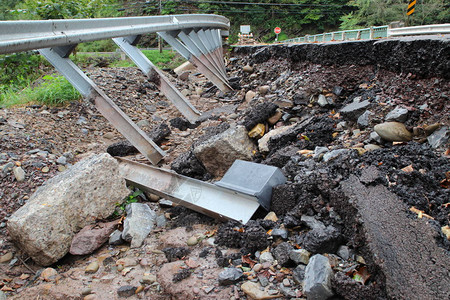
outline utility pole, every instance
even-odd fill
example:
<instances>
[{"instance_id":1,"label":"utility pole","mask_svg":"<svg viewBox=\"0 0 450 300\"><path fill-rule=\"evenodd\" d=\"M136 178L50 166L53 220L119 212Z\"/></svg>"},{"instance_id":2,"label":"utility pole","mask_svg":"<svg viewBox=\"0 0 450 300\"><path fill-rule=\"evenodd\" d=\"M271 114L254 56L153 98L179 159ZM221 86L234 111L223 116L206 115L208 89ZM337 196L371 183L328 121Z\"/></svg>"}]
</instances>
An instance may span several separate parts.
<instances>
[{"instance_id":1,"label":"utility pole","mask_svg":"<svg viewBox=\"0 0 450 300\"><path fill-rule=\"evenodd\" d=\"M159 53L162 53L163 52L162 41L160 36L158 34L158 45ZM161 1L163 0L159 0L159 15L161 15L162 11L162 5Z\"/></svg>"}]
</instances>

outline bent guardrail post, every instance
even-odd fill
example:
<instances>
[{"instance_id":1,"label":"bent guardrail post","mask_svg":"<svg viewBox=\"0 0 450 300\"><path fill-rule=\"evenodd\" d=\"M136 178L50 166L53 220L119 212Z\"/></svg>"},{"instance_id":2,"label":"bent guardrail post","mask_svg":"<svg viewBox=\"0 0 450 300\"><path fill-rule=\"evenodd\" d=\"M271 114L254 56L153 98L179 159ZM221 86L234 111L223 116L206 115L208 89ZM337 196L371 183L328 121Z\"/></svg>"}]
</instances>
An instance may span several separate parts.
<instances>
[{"instance_id":1,"label":"bent guardrail post","mask_svg":"<svg viewBox=\"0 0 450 300\"><path fill-rule=\"evenodd\" d=\"M177 39L178 33L177 31L170 31L168 32L158 32L158 36L159 35L171 46L185 58L189 61L202 73L215 85L222 91L225 92L231 91L232 89L228 82L228 79L224 78L221 74L213 69L203 60L199 58L200 52L193 49L188 46Z\"/></svg>"},{"instance_id":2,"label":"bent guardrail post","mask_svg":"<svg viewBox=\"0 0 450 300\"><path fill-rule=\"evenodd\" d=\"M74 45L69 46L49 48L39 49L39 51L60 73L64 75L69 82L86 98L90 99L103 116L129 141L147 158L155 165L165 156L165 152L161 149L118 107L106 94L71 61L68 57L73 49Z\"/></svg>"},{"instance_id":3,"label":"bent guardrail post","mask_svg":"<svg viewBox=\"0 0 450 300\"><path fill-rule=\"evenodd\" d=\"M150 81L157 85L161 91L174 105L190 123L194 124L201 114L175 87L161 71L137 48L133 44L138 39L138 35L133 37L113 38L113 40L141 70L148 77Z\"/></svg>"}]
</instances>

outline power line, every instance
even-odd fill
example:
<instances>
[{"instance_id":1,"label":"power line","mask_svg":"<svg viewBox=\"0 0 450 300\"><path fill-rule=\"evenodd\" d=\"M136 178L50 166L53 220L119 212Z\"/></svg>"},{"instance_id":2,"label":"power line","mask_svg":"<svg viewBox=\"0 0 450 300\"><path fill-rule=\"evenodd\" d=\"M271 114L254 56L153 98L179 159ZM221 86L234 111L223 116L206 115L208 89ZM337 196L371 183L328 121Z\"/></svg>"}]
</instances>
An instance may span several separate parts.
<instances>
[{"instance_id":1,"label":"power line","mask_svg":"<svg viewBox=\"0 0 450 300\"><path fill-rule=\"evenodd\" d=\"M289 6L310 7L343 7L347 6L348 8L348 5L326 4L306 4L284 3L270 3L254 2L250 2L228 1L213 1L201 0L197 1L193 0L175 0L175 2L182 2L200 4L204 3L211 4L222 4L243 5L250 5L271 6Z\"/></svg>"}]
</instances>

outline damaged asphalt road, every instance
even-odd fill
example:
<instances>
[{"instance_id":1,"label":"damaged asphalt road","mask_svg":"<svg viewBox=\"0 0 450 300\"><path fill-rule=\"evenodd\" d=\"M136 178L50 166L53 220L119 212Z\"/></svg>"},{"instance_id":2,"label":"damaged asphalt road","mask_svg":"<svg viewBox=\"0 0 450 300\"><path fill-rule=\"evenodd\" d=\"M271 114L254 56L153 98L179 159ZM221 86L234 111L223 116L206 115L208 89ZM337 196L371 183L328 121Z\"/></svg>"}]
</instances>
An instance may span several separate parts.
<instances>
[{"instance_id":1,"label":"damaged asphalt road","mask_svg":"<svg viewBox=\"0 0 450 300\"><path fill-rule=\"evenodd\" d=\"M221 222L148 193L137 196L138 201L148 206L155 225L141 246L132 248L119 238L84 257L66 256L48 271L27 259L28 255L13 247L9 237L2 240L3 269L11 268L1 282L3 290L14 300L39 295L44 299L113 299L118 298L189 299L446 299L450 297L449 233L450 195L449 125L450 93L447 58L441 56L449 46L448 39L419 39L405 42L396 41L265 47L235 48L227 66L236 92L223 94L192 71L187 81L176 80L179 90L187 90L194 105L209 111L201 123L189 127L175 111L170 111L150 86L133 99L118 102L169 154L162 166L183 175L205 181L218 181L237 158L278 167L288 180L272 190L270 212L260 208L248 223ZM2 149L1 166L21 160L27 181L36 183L36 173L30 173L31 165L41 158L14 148ZM107 152L143 163L142 157L126 143L116 143L119 137L86 151L92 153ZM141 107L143 112L151 110L161 119L140 115L140 111L131 109L133 103L140 103L139 97L146 97L152 107ZM17 187L16 173L5 167L1 183ZM125 82L125 77L102 84L113 93ZM430 54L420 62L413 61L405 55L419 50ZM6 121L0 125L10 133L28 129L10 128ZM21 196L11 197L5 192L0 200L8 203ZM3 118L18 118L13 113L1 111ZM395 50L395 55L373 61L377 57ZM74 163L86 157L87 153L69 159ZM29 148L16 134L14 142ZM10 264L13 258L20 258L35 274L19 261ZM111 128L100 127L94 131L106 133ZM6 237L6 229L1 229L2 237ZM11 216L4 214L3 223ZM108 68L102 74L112 74ZM27 184L20 182L26 191Z\"/></svg>"}]
</instances>

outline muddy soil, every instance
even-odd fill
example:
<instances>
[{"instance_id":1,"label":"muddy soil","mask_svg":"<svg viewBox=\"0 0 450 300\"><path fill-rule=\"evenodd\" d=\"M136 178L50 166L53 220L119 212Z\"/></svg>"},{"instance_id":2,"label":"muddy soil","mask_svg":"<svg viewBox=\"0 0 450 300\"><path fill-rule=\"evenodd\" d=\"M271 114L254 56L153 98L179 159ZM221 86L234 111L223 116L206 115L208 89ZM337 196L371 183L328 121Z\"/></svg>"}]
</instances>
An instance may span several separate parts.
<instances>
[{"instance_id":1,"label":"muddy soil","mask_svg":"<svg viewBox=\"0 0 450 300\"><path fill-rule=\"evenodd\" d=\"M346 180L354 175L369 188L384 188L404 206L402 212L412 222L423 222L430 234L421 242L436 245L448 256L450 243L442 228L449 225L450 165L448 141L435 149L429 144L425 130L428 125L439 123L440 128L450 125L450 92L448 58L443 57L449 43L433 39L427 42L346 43L333 46L329 52L318 44L296 47L242 48L235 50L227 66L237 90L230 94L222 94L200 75L192 73L187 82L168 75L180 90L189 90L188 99L207 116L194 126L189 126L171 104L134 68L113 69L107 68L89 70L91 78L145 131L151 133L168 155L160 166L200 180L214 180L192 152L192 145L224 131L233 123L243 124L249 130L262 122L269 132L293 124L291 129L270 139L268 150L254 153L254 161L279 167L289 181L273 190L271 210L277 215L265 218L267 211L260 211L245 225L234 222L222 223L182 207L168 208L155 202L147 202L166 222L151 233L141 248L132 250L126 245L104 246L91 255L80 257L68 256L53 266L59 276L45 280L42 275L43 268L35 264L9 241L6 224L8 217L27 201L36 188L56 174L90 154L104 152L113 144L123 140L89 102L82 101L58 108L31 106L0 110L0 166L5 167L0 172L0 256L13 252L13 259L1 264L0 285L2 291L14 299L118 299L121 294L133 299L250 299L248 291L241 287L247 280L265 287L266 297L305 298L302 284L305 266L287 254L294 250L307 249L312 255L320 253L327 256L333 269L332 287L335 299L385 299L394 295L390 278L374 257L372 244L359 220L351 217L358 214L357 208L348 203L344 189ZM417 133L412 142L394 143L376 140L371 135L374 126L383 122L387 114L398 106L407 109L406 128ZM361 125L358 119L338 113L349 104L369 100L370 117L367 125ZM404 51L420 47L430 49L430 56L424 56L421 64L398 64L406 55ZM115 154L145 163L145 158L123 143L109 148ZM240 270L242 276L232 282L221 279L225 267ZM18 183L8 163L22 167L26 173L26 180ZM88 275L83 269L92 261L102 262L98 273ZM373 63L373 57L397 48L396 56ZM126 272L118 268L120 258L133 260ZM365 269L371 275L362 282L354 278ZM266 121L279 110L281 118L273 124ZM441 285L435 295L446 295L448 287ZM194 236L201 237L195 245L187 245L187 240ZM324 158L334 150L343 150L331 158ZM251 66L252 72L244 71L243 66ZM374 168L376 172L368 173L366 168ZM251 90L253 97L246 97Z\"/></svg>"}]
</instances>

